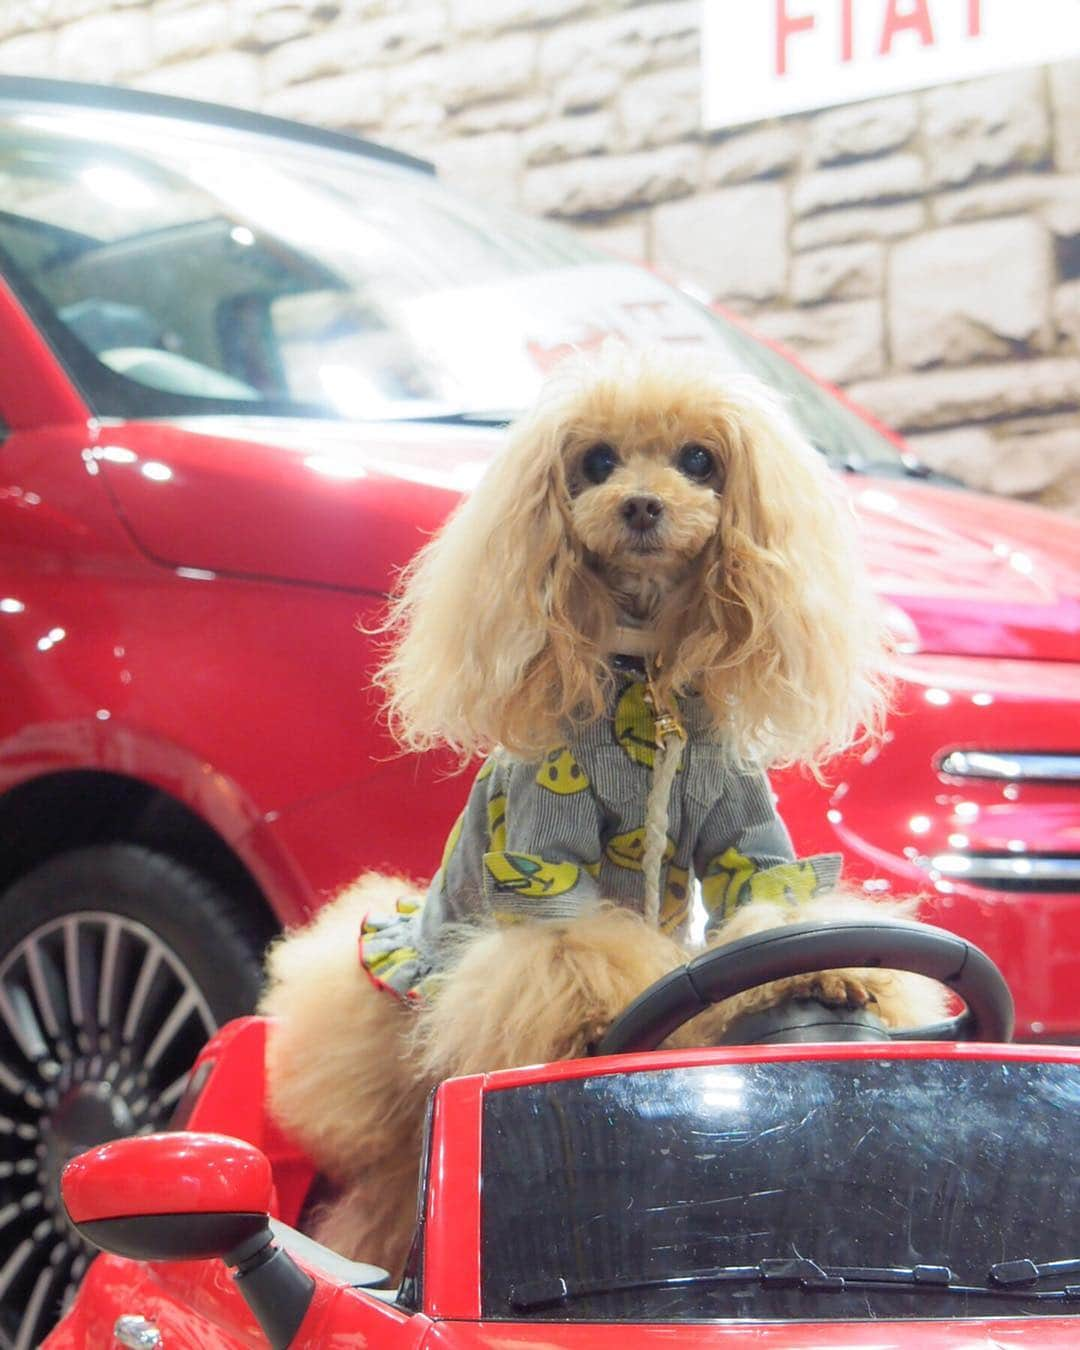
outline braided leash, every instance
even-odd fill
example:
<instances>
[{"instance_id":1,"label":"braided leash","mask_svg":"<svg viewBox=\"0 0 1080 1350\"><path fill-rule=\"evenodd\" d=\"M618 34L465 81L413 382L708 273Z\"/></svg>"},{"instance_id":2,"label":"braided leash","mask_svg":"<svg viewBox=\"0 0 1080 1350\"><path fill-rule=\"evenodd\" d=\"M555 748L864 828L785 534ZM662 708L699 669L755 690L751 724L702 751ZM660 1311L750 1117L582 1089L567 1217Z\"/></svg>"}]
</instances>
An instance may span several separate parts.
<instances>
[{"instance_id":1,"label":"braided leash","mask_svg":"<svg viewBox=\"0 0 1080 1350\"><path fill-rule=\"evenodd\" d=\"M651 665L646 663L647 681L646 701L654 713L656 746L652 781L647 800L643 862L645 897L645 918L652 925L659 926L661 906L660 879L668 833L670 792L681 762L687 734L680 720L673 696L666 709L661 703L655 687Z\"/></svg>"}]
</instances>

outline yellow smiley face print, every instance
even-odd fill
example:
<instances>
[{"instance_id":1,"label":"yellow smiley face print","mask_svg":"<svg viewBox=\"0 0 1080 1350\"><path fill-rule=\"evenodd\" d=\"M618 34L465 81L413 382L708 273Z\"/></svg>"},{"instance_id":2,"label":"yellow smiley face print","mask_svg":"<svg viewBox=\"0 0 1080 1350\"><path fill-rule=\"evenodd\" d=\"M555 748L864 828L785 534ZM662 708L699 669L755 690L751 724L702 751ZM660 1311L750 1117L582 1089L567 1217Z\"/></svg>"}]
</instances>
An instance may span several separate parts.
<instances>
[{"instance_id":1,"label":"yellow smiley face print","mask_svg":"<svg viewBox=\"0 0 1080 1350\"><path fill-rule=\"evenodd\" d=\"M741 905L756 899L778 902L800 903L816 895L820 882L811 860L795 861L759 870L752 861L733 847L710 860L701 879L703 901L710 915L717 919L726 919Z\"/></svg>"},{"instance_id":2,"label":"yellow smiley face print","mask_svg":"<svg viewBox=\"0 0 1080 1350\"><path fill-rule=\"evenodd\" d=\"M626 686L617 703L614 720L615 740L631 759L651 769L654 764L656 745L655 716L647 701L645 684L633 680Z\"/></svg>"},{"instance_id":3,"label":"yellow smiley face print","mask_svg":"<svg viewBox=\"0 0 1080 1350\"><path fill-rule=\"evenodd\" d=\"M612 837L605 846L605 853L609 860L617 866L631 870L642 870L645 847L645 827L638 828ZM663 856L663 862L668 862L675 852L675 842L668 836Z\"/></svg>"},{"instance_id":4,"label":"yellow smiley face print","mask_svg":"<svg viewBox=\"0 0 1080 1350\"><path fill-rule=\"evenodd\" d=\"M503 851L506 846L506 818L507 798L505 794L497 794L489 799L487 805L488 827L488 846L490 851Z\"/></svg>"},{"instance_id":5,"label":"yellow smiley face print","mask_svg":"<svg viewBox=\"0 0 1080 1350\"><path fill-rule=\"evenodd\" d=\"M484 865L493 881L495 891L510 892L530 898L544 898L562 895L571 890L579 880L580 868L571 862L549 862L538 856L503 851L484 854Z\"/></svg>"},{"instance_id":6,"label":"yellow smiley face print","mask_svg":"<svg viewBox=\"0 0 1080 1350\"><path fill-rule=\"evenodd\" d=\"M546 754L535 776L536 783L541 787L560 795L569 795L589 789L588 778L567 747L561 747Z\"/></svg>"},{"instance_id":7,"label":"yellow smiley face print","mask_svg":"<svg viewBox=\"0 0 1080 1350\"><path fill-rule=\"evenodd\" d=\"M665 932L670 933L680 926L686 918L689 908L689 870L670 865L667 872L659 919L661 929Z\"/></svg>"}]
</instances>

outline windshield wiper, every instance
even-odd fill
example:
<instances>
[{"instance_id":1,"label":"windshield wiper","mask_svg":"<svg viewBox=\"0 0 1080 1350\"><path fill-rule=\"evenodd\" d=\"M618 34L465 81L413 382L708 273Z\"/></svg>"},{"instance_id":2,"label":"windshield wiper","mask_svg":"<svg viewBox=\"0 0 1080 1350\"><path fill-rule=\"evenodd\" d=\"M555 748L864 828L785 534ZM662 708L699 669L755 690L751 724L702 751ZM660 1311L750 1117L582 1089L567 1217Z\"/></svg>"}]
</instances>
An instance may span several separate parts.
<instances>
[{"instance_id":1,"label":"windshield wiper","mask_svg":"<svg viewBox=\"0 0 1080 1350\"><path fill-rule=\"evenodd\" d=\"M805 1257L765 1259L753 1265L705 1268L671 1276L620 1280L570 1282L559 1276L512 1286L508 1301L513 1308L524 1312L557 1306L576 1299L646 1289L671 1289L711 1284L759 1284L763 1287L797 1289L807 1293L834 1293L871 1288L879 1292L925 1290L932 1292L1042 1302L1080 1302L1080 1285L1070 1285L1060 1290L1048 1291L1009 1287L1022 1282L1018 1278L1010 1280L994 1272L1010 1273L1012 1267L1025 1266L1024 1285L1030 1285L1035 1279L1080 1271L1080 1262L1058 1262L1039 1267L1030 1262L1008 1262L992 1268L990 1285L962 1285L955 1274L948 1266L880 1267L823 1266ZM1032 1279L1029 1266L1038 1273Z\"/></svg>"},{"instance_id":2,"label":"windshield wiper","mask_svg":"<svg viewBox=\"0 0 1080 1350\"><path fill-rule=\"evenodd\" d=\"M463 409L417 414L405 414L392 420L426 424L447 425L505 426L519 414L512 409L487 409L467 410Z\"/></svg>"},{"instance_id":3,"label":"windshield wiper","mask_svg":"<svg viewBox=\"0 0 1080 1350\"><path fill-rule=\"evenodd\" d=\"M846 473L873 477L912 478L940 485L962 486L961 480L950 474L934 469L908 452L900 452L895 460L869 459L854 453L839 454L831 453L827 447L818 444L814 447L824 456L831 466Z\"/></svg>"},{"instance_id":4,"label":"windshield wiper","mask_svg":"<svg viewBox=\"0 0 1080 1350\"><path fill-rule=\"evenodd\" d=\"M995 1285L1010 1288L1029 1287L1040 1281L1073 1274L1080 1274L1080 1258L1063 1259L1051 1262L1037 1263L1029 1258L1021 1258L995 1264L989 1269L988 1278Z\"/></svg>"}]
</instances>

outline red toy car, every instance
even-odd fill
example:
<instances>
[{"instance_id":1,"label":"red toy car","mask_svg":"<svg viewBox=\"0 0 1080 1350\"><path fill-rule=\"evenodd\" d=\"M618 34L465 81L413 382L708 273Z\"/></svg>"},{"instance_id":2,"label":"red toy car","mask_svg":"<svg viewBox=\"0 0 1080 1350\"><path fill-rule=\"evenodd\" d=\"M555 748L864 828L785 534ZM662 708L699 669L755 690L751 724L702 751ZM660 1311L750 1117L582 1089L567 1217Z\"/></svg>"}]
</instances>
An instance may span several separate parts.
<instances>
[{"instance_id":1,"label":"red toy car","mask_svg":"<svg viewBox=\"0 0 1080 1350\"><path fill-rule=\"evenodd\" d=\"M71 1151L167 1120L196 1051L219 1024L253 1006L263 943L366 867L430 875L467 785L395 751L380 726L369 684L376 623L390 578L469 486L499 443L499 422L528 401L542 372L567 348L614 332L713 345L719 361L754 370L785 391L806 432L842 473L903 644L899 706L881 751L836 767L829 786L792 774L774 783L800 852L843 850L849 876L877 891L930 891L929 915L987 947L1016 989L1022 1037L1080 1035L1080 529L1067 519L970 494L926 475L897 442L747 331L642 270L602 256L571 234L461 200L437 184L424 164L344 136L176 99L0 76L0 1130L0 1253L0 1343L38 1336L25 1311L42 1272L77 1278L82 1258L46 1202Z\"/></svg>"},{"instance_id":2,"label":"red toy car","mask_svg":"<svg viewBox=\"0 0 1080 1350\"><path fill-rule=\"evenodd\" d=\"M187 1130L106 1144L72 1161L63 1177L65 1205L86 1237L115 1254L94 1261L71 1310L45 1344L49 1350L87 1350L95 1346L272 1347L605 1347L682 1345L801 1350L1076 1346L1080 1329L1080 1184L1070 1144L1080 1124L1080 1049L951 1043L781 1044L803 1033L757 1027L764 1044L697 1051L642 1053L706 1003L780 975L835 965L878 963L937 975L965 999L969 1012L934 1034L1009 1036L1012 1004L996 967L962 940L919 924L863 924L792 926L707 954L648 990L610 1030L597 1058L446 1081L432 1097L415 1242L399 1289L387 1288L386 1271L342 1259L296 1231L312 1170L262 1115L263 1022L248 1018L221 1031L201 1056L187 1105ZM833 1036L874 1036L861 1012L831 1032Z\"/></svg>"}]
</instances>

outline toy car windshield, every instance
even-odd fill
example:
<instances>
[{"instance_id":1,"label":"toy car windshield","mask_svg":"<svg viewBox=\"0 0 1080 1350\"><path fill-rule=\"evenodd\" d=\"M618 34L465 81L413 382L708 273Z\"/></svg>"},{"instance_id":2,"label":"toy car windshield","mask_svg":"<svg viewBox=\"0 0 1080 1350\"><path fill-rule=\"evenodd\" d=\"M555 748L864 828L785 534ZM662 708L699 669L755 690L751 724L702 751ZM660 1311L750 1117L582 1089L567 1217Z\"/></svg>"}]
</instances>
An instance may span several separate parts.
<instances>
[{"instance_id":1,"label":"toy car windshield","mask_svg":"<svg viewBox=\"0 0 1080 1350\"><path fill-rule=\"evenodd\" d=\"M1080 1299L1080 1181L1065 1123L1080 1105L1080 1072L1068 1063L871 1059L690 1067L530 1084L486 1094L483 1131L483 1314L498 1319L609 1321L617 1320L949 1318L1068 1313Z\"/></svg>"}]
</instances>

